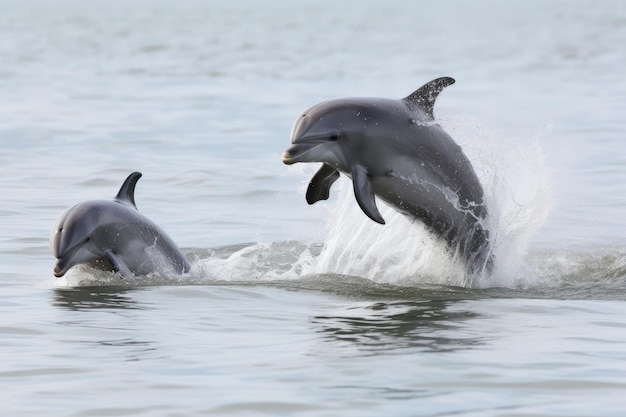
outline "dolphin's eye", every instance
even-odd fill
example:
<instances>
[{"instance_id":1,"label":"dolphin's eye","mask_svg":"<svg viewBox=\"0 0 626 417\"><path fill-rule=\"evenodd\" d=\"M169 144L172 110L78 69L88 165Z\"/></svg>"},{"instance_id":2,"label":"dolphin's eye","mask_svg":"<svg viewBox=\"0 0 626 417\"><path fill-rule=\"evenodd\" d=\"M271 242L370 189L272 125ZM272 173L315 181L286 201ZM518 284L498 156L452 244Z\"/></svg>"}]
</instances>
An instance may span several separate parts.
<instances>
[{"instance_id":1,"label":"dolphin's eye","mask_svg":"<svg viewBox=\"0 0 626 417\"><path fill-rule=\"evenodd\" d=\"M340 132L334 132L329 136L329 140L334 141L338 140L339 139L341 135Z\"/></svg>"}]
</instances>

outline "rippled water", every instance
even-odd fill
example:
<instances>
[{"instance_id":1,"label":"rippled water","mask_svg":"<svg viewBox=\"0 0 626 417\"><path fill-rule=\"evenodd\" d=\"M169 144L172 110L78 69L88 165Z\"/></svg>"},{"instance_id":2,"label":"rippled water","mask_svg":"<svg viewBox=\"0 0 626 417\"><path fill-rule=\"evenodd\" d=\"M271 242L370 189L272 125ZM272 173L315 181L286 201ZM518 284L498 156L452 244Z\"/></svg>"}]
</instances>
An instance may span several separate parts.
<instances>
[{"instance_id":1,"label":"rippled water","mask_svg":"<svg viewBox=\"0 0 626 417\"><path fill-rule=\"evenodd\" d=\"M0 284L0 394L3 412L13 415L107 416L254 415L317 416L621 416L625 413L626 364L626 126L625 122L626 4L620 1L443 2L309 1L290 3L236 0L229 3L193 0L78 1L0 0ZM299 113L319 101L346 96L403 97L427 81L446 74L458 80L439 97L434 115L466 151L484 185L498 263L494 275L468 280L437 241L391 208L381 207L387 226L374 225L356 206L348 179L338 181L328 202L307 206L303 194L315 166L283 166L279 156L289 144L290 127ZM135 193L139 210L164 228L192 260L192 271L185 276L156 275L129 280L81 267L56 280L47 238L58 214L77 201L112 198L131 171L144 172Z\"/></svg>"}]
</instances>

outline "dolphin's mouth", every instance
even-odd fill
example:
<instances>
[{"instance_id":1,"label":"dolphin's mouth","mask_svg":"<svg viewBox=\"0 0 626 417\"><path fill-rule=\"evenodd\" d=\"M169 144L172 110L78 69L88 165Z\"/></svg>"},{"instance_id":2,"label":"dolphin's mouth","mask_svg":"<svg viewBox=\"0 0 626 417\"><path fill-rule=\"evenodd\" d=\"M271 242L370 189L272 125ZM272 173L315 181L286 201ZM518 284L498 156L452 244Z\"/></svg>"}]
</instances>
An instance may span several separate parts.
<instances>
[{"instance_id":1,"label":"dolphin's mouth","mask_svg":"<svg viewBox=\"0 0 626 417\"><path fill-rule=\"evenodd\" d=\"M66 253L62 258L57 258L57 262L54 266L53 272L55 277L60 278L75 264L71 261L74 259L74 255L79 251L75 250L70 253Z\"/></svg>"},{"instance_id":2,"label":"dolphin's mouth","mask_svg":"<svg viewBox=\"0 0 626 417\"><path fill-rule=\"evenodd\" d=\"M63 276L69 270L70 266L70 265L68 257L63 257L65 258L60 258L55 265L53 270L54 276L58 278Z\"/></svg>"},{"instance_id":3,"label":"dolphin's mouth","mask_svg":"<svg viewBox=\"0 0 626 417\"><path fill-rule=\"evenodd\" d=\"M54 267L53 271L54 275L58 278L63 276L68 270L76 264L76 262L73 262L81 248L81 245L75 245L74 247L65 251L64 253L57 257L57 261Z\"/></svg>"},{"instance_id":4,"label":"dolphin's mouth","mask_svg":"<svg viewBox=\"0 0 626 417\"><path fill-rule=\"evenodd\" d=\"M312 143L301 143L295 144L283 152L282 156L282 160L284 164L290 165L298 162L302 162L303 156L310 151L322 143L318 142L314 142Z\"/></svg>"}]
</instances>

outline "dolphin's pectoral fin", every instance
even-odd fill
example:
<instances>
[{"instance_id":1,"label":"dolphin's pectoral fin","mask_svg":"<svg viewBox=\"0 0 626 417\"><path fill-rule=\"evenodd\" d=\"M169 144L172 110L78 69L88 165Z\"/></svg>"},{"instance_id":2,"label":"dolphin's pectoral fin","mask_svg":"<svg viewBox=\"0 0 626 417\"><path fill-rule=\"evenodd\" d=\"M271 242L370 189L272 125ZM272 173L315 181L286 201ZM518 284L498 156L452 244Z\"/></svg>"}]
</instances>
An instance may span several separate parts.
<instances>
[{"instance_id":1,"label":"dolphin's pectoral fin","mask_svg":"<svg viewBox=\"0 0 626 417\"><path fill-rule=\"evenodd\" d=\"M374 190L366 168L360 165L354 165L352 168L351 173L355 196L360 207L369 218L380 224L386 224L378 209L376 205Z\"/></svg>"},{"instance_id":2,"label":"dolphin's pectoral fin","mask_svg":"<svg viewBox=\"0 0 626 417\"><path fill-rule=\"evenodd\" d=\"M135 188L136 184L142 175L140 172L132 172L127 178L124 182L114 200L121 203L132 205L137 210L134 197Z\"/></svg>"},{"instance_id":3,"label":"dolphin's pectoral fin","mask_svg":"<svg viewBox=\"0 0 626 417\"><path fill-rule=\"evenodd\" d=\"M330 189L333 183L339 178L340 174L335 168L327 164L323 164L321 167L312 178L308 186L306 196L306 200L308 204L313 204L321 200L328 200Z\"/></svg>"},{"instance_id":4,"label":"dolphin's pectoral fin","mask_svg":"<svg viewBox=\"0 0 626 417\"><path fill-rule=\"evenodd\" d=\"M410 103L418 106L432 119L434 119L433 110L435 102L440 92L446 87L454 83L454 79L450 77L442 77L431 81L424 85L408 96L404 100Z\"/></svg>"},{"instance_id":5,"label":"dolphin's pectoral fin","mask_svg":"<svg viewBox=\"0 0 626 417\"><path fill-rule=\"evenodd\" d=\"M104 254L105 257L110 263L113 267L114 271L119 273L123 278L129 278L134 275L126 263L120 257L115 254L110 250L106 250Z\"/></svg>"}]
</instances>

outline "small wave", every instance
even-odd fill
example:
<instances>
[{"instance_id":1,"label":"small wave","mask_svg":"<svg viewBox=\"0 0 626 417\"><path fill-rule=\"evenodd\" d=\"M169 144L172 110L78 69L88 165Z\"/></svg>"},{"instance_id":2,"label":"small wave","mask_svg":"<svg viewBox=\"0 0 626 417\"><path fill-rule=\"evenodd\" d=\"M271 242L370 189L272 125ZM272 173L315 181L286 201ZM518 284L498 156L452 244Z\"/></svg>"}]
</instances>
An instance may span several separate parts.
<instances>
[{"instance_id":1,"label":"small wave","mask_svg":"<svg viewBox=\"0 0 626 417\"><path fill-rule=\"evenodd\" d=\"M532 265L537 276L537 287L578 287L603 285L609 287L626 286L626 248L620 248L608 246L601 246L596 248L573 249L557 251L545 251L533 253L529 256L529 265Z\"/></svg>"},{"instance_id":2,"label":"small wave","mask_svg":"<svg viewBox=\"0 0 626 417\"><path fill-rule=\"evenodd\" d=\"M123 280L118 274L94 270L85 266L75 267L62 278L56 279L53 285L58 288L75 287L105 287L123 289L156 286L223 285L262 285L291 289L319 291L340 295L346 297L370 299L402 299L406 300L427 299L531 298L580 299L626 299L626 249L613 247L593 247L575 250L548 251L544 250L529 252L521 262L521 268L516 271L518 285L513 287L494 286L478 288L454 284L454 278L442 279L440 275L417 273L410 277L398 267L399 275L394 280L389 273L381 279L337 272L323 272L324 244L317 242L285 241L245 244L209 249L196 249L188 251L188 256L193 260L191 272L183 275L152 274ZM448 268L446 262L440 261L438 268ZM508 278L496 277L496 281L514 281ZM431 273L436 269L429 265Z\"/></svg>"}]
</instances>

